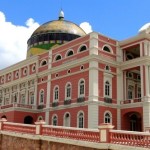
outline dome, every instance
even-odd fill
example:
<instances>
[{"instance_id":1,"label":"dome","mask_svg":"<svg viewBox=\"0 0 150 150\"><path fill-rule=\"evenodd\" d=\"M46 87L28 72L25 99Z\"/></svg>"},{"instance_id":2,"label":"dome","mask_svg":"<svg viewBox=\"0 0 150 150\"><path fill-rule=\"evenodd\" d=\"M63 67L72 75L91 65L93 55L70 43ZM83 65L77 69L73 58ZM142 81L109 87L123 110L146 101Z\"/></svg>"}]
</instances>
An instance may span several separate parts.
<instances>
[{"instance_id":1,"label":"dome","mask_svg":"<svg viewBox=\"0 0 150 150\"><path fill-rule=\"evenodd\" d=\"M28 41L28 48L27 57L31 57L31 56L40 54L49 50L53 47L55 46L55 47L62 44L80 37L86 35L85 31L77 25L75 23L65 20L64 19L64 14L62 10L59 15L59 19L57 20L50 21L46 23L45 23L36 29L31 36Z\"/></svg>"},{"instance_id":2,"label":"dome","mask_svg":"<svg viewBox=\"0 0 150 150\"><path fill-rule=\"evenodd\" d=\"M80 27L73 23L65 20L54 20L56 21L51 21L46 23L42 25L37 29L33 32L32 36L39 35L37 34L53 33L67 33L76 35L81 36L82 36L86 34Z\"/></svg>"}]
</instances>

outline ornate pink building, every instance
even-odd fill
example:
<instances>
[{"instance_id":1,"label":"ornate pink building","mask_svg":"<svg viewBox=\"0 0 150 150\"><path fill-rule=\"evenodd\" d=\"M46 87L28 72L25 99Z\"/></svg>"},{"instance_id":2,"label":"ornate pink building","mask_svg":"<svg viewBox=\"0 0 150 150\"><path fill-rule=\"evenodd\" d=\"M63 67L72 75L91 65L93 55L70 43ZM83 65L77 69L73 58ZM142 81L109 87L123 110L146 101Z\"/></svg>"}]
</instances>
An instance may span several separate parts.
<instances>
[{"instance_id":1,"label":"ornate pink building","mask_svg":"<svg viewBox=\"0 0 150 150\"><path fill-rule=\"evenodd\" d=\"M87 34L77 25L71 22L64 20L64 15L61 10L58 20L48 22L42 25L33 33L28 41L27 59L4 69L0 70L0 117L5 117L10 122L14 122L31 124L40 119L44 119L46 123L61 126L67 126L83 128L97 128L100 123L111 123L118 129L136 131L143 131L145 128L150 126L150 35L148 29L143 30L135 36L123 41L119 41L93 31L89 34Z\"/></svg>"}]
</instances>

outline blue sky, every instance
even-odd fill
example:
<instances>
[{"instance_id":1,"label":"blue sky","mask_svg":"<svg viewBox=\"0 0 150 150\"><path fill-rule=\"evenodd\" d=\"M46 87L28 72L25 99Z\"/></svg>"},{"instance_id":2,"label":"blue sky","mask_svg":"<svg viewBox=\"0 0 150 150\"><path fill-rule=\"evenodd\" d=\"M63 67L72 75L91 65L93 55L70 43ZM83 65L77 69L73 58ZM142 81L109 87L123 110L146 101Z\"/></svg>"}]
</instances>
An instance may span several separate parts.
<instances>
[{"instance_id":1,"label":"blue sky","mask_svg":"<svg viewBox=\"0 0 150 150\"><path fill-rule=\"evenodd\" d=\"M88 22L94 32L95 31L101 33L110 37L118 40L122 40L135 35L138 34L138 30L146 23L150 22L150 0L121 0L123 1L117 0L92 0L94 1L86 0L0 0L0 10L1 14L0 19L0 57L4 59L0 61L0 69L10 65L19 61L25 59L26 51L26 40L38 26L48 21L57 19L61 6L65 14L65 19L73 22L79 25L84 22ZM9 34L12 34L11 38L16 40L12 41L7 39ZM17 43L13 49L13 42ZM6 41L4 39L7 34ZM6 28L10 28L11 30L7 29ZM3 26L1 25L3 21ZM4 46L4 44L9 46Z\"/></svg>"}]
</instances>

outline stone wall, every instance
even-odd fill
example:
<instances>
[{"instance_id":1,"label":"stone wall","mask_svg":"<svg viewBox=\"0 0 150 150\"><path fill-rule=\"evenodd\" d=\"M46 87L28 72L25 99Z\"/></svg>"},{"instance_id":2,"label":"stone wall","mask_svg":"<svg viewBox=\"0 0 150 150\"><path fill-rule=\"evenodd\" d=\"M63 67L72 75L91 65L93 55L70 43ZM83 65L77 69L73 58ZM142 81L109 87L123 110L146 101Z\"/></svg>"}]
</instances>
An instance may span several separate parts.
<instances>
[{"instance_id":1,"label":"stone wall","mask_svg":"<svg viewBox=\"0 0 150 150\"><path fill-rule=\"evenodd\" d=\"M0 137L0 150L99 150L96 148L91 148L80 146L68 144L53 142L54 141L47 141L39 139L36 139L26 138L18 136L19 137L12 135L13 136L1 134ZM67 141L65 142L67 143Z\"/></svg>"}]
</instances>

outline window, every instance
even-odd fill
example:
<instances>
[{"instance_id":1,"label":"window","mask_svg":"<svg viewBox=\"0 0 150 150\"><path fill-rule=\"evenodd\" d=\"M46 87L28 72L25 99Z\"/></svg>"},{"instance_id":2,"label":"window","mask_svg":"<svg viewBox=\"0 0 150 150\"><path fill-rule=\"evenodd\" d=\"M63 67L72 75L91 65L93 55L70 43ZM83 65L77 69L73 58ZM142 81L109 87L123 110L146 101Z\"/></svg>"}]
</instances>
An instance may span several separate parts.
<instances>
[{"instance_id":1,"label":"window","mask_svg":"<svg viewBox=\"0 0 150 150\"><path fill-rule=\"evenodd\" d=\"M78 128L84 128L84 116L82 112L81 111L78 115Z\"/></svg>"},{"instance_id":2,"label":"window","mask_svg":"<svg viewBox=\"0 0 150 150\"><path fill-rule=\"evenodd\" d=\"M41 90L40 93L40 103L44 103L44 90Z\"/></svg>"},{"instance_id":3,"label":"window","mask_svg":"<svg viewBox=\"0 0 150 150\"><path fill-rule=\"evenodd\" d=\"M85 84L84 80L80 80L82 81L79 81L79 97L81 97L85 95Z\"/></svg>"},{"instance_id":4,"label":"window","mask_svg":"<svg viewBox=\"0 0 150 150\"><path fill-rule=\"evenodd\" d=\"M111 113L106 112L105 114L104 112L104 123L112 123L112 120Z\"/></svg>"},{"instance_id":5,"label":"window","mask_svg":"<svg viewBox=\"0 0 150 150\"><path fill-rule=\"evenodd\" d=\"M57 126L58 122L57 116L55 116L57 115L53 116L52 121L52 125Z\"/></svg>"},{"instance_id":6,"label":"window","mask_svg":"<svg viewBox=\"0 0 150 150\"><path fill-rule=\"evenodd\" d=\"M111 52L112 52L111 48L107 46L105 46L104 45L103 50L110 53Z\"/></svg>"},{"instance_id":7,"label":"window","mask_svg":"<svg viewBox=\"0 0 150 150\"><path fill-rule=\"evenodd\" d=\"M107 80L105 83L105 96L110 97L110 84Z\"/></svg>"},{"instance_id":8,"label":"window","mask_svg":"<svg viewBox=\"0 0 150 150\"><path fill-rule=\"evenodd\" d=\"M35 63L32 67L32 71L33 73L36 69L36 67Z\"/></svg>"},{"instance_id":9,"label":"window","mask_svg":"<svg viewBox=\"0 0 150 150\"><path fill-rule=\"evenodd\" d=\"M43 66L47 64L47 61L46 60L42 60L40 66Z\"/></svg>"},{"instance_id":10,"label":"window","mask_svg":"<svg viewBox=\"0 0 150 150\"><path fill-rule=\"evenodd\" d=\"M87 47L84 45L80 47L79 52L81 52L87 50Z\"/></svg>"},{"instance_id":11,"label":"window","mask_svg":"<svg viewBox=\"0 0 150 150\"><path fill-rule=\"evenodd\" d=\"M66 99L71 99L71 84L69 82L66 86Z\"/></svg>"},{"instance_id":12,"label":"window","mask_svg":"<svg viewBox=\"0 0 150 150\"><path fill-rule=\"evenodd\" d=\"M58 87L55 87L54 90L54 101L58 101L59 97L59 91Z\"/></svg>"},{"instance_id":13,"label":"window","mask_svg":"<svg viewBox=\"0 0 150 150\"><path fill-rule=\"evenodd\" d=\"M27 75L27 68L24 68L23 71L23 75Z\"/></svg>"},{"instance_id":14,"label":"window","mask_svg":"<svg viewBox=\"0 0 150 150\"><path fill-rule=\"evenodd\" d=\"M55 61L61 60L62 59L61 55L57 55L55 59Z\"/></svg>"},{"instance_id":15,"label":"window","mask_svg":"<svg viewBox=\"0 0 150 150\"><path fill-rule=\"evenodd\" d=\"M25 94L22 94L21 97L21 104L25 104Z\"/></svg>"},{"instance_id":16,"label":"window","mask_svg":"<svg viewBox=\"0 0 150 150\"><path fill-rule=\"evenodd\" d=\"M137 97L140 98L141 98L141 87L138 87Z\"/></svg>"},{"instance_id":17,"label":"window","mask_svg":"<svg viewBox=\"0 0 150 150\"><path fill-rule=\"evenodd\" d=\"M16 92L13 96L13 102L17 102L17 94Z\"/></svg>"},{"instance_id":18,"label":"window","mask_svg":"<svg viewBox=\"0 0 150 150\"><path fill-rule=\"evenodd\" d=\"M131 85L129 85L128 88L128 99L133 99L133 91L134 87Z\"/></svg>"},{"instance_id":19,"label":"window","mask_svg":"<svg viewBox=\"0 0 150 150\"><path fill-rule=\"evenodd\" d=\"M74 54L72 50L70 50L67 54L67 56L70 56Z\"/></svg>"},{"instance_id":20,"label":"window","mask_svg":"<svg viewBox=\"0 0 150 150\"><path fill-rule=\"evenodd\" d=\"M69 127L70 127L70 114L68 113L67 112L64 116L64 126Z\"/></svg>"},{"instance_id":21,"label":"window","mask_svg":"<svg viewBox=\"0 0 150 150\"><path fill-rule=\"evenodd\" d=\"M8 105L10 101L9 102L9 98L5 98L5 105Z\"/></svg>"},{"instance_id":22,"label":"window","mask_svg":"<svg viewBox=\"0 0 150 150\"><path fill-rule=\"evenodd\" d=\"M30 103L31 105L34 104L34 93L32 91L30 94Z\"/></svg>"},{"instance_id":23,"label":"window","mask_svg":"<svg viewBox=\"0 0 150 150\"><path fill-rule=\"evenodd\" d=\"M16 71L15 76L17 79L19 76L19 71Z\"/></svg>"},{"instance_id":24,"label":"window","mask_svg":"<svg viewBox=\"0 0 150 150\"><path fill-rule=\"evenodd\" d=\"M106 64L105 69L106 71L110 71L110 67L107 65Z\"/></svg>"},{"instance_id":25,"label":"window","mask_svg":"<svg viewBox=\"0 0 150 150\"><path fill-rule=\"evenodd\" d=\"M80 70L83 70L84 68L83 64L81 67L80 65Z\"/></svg>"}]
</instances>

